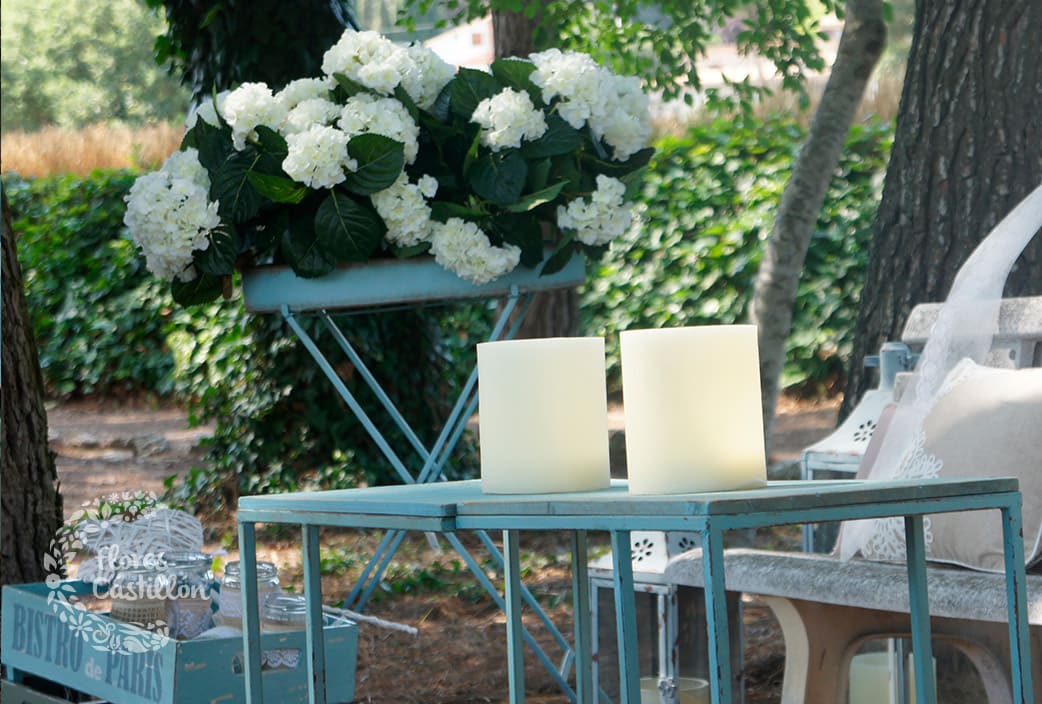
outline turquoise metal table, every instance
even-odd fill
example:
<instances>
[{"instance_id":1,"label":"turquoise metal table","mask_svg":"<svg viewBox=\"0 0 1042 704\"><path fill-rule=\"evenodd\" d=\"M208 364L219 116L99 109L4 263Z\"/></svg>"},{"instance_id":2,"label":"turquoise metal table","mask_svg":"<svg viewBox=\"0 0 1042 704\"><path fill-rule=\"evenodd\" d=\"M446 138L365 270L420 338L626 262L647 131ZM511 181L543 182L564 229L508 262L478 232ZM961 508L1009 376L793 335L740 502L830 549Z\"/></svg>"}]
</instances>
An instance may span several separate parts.
<instances>
[{"instance_id":1,"label":"turquoise metal table","mask_svg":"<svg viewBox=\"0 0 1042 704\"><path fill-rule=\"evenodd\" d=\"M592 675L586 541L588 531L608 531L613 546L622 703L640 702L632 569L628 534L634 530L687 530L701 533L704 557L712 703L731 704L734 679L730 666L722 535L727 530L809 522L902 516L905 520L917 702L936 702L926 585L923 516L927 514L998 508L1003 525L1014 702L1021 704L1033 703L1028 634L1020 493L1015 479L1000 478L975 480L827 481L772 482L762 489L667 496L630 496L624 482L615 482L608 490L560 494L516 495L485 495L477 481L455 482L240 498L238 518L243 580L244 643L248 702L262 702L257 592L255 585L257 523L296 524L302 526L305 592L309 603L308 654L311 702L324 704L325 657L321 635L321 595L318 528L322 525L448 532L464 530L503 530L510 704L524 702L518 530L560 530L572 533L576 675L575 699L582 704L596 702Z\"/></svg>"}]
</instances>

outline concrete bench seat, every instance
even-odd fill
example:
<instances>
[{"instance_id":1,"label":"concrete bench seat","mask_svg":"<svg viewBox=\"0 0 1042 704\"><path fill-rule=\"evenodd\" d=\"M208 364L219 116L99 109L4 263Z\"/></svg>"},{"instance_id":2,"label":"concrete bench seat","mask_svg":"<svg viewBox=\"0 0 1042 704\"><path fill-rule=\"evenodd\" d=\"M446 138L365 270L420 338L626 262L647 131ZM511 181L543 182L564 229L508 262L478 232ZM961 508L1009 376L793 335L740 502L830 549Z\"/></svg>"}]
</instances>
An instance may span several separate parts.
<instances>
[{"instance_id":1,"label":"concrete bench seat","mask_svg":"<svg viewBox=\"0 0 1042 704\"><path fill-rule=\"evenodd\" d=\"M772 609L783 631L786 657L782 699L783 704L833 704L844 701L850 661L865 640L908 636L909 595L905 565L857 560L844 562L829 555L731 548L724 553L726 590L758 596ZM932 634L935 640L945 640L962 651L977 668L991 704L1012 703L1004 575L937 565L927 569ZM697 549L672 558L663 575L668 583L703 587L702 551ZM1027 584L1032 653L1042 653L1042 574L1029 574ZM1033 681L1042 683L1042 657L1033 657Z\"/></svg>"}]
</instances>

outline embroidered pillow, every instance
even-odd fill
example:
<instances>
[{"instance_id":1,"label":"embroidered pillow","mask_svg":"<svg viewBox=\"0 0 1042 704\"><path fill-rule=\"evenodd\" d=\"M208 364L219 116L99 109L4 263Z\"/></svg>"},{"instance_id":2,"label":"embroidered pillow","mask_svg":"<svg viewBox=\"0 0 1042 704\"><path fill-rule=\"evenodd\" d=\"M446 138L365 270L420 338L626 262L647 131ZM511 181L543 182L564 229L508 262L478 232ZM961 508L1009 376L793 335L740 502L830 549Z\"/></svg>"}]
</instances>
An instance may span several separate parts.
<instances>
[{"instance_id":1,"label":"embroidered pillow","mask_svg":"<svg viewBox=\"0 0 1042 704\"><path fill-rule=\"evenodd\" d=\"M1028 566L1042 558L1042 369L998 369L983 367L965 361L953 370L954 383L938 400L924 421L921 442L913 450L914 457L906 457L902 467L915 464L917 476L938 476L946 478L1013 477L1018 478L1023 500L1023 518L1025 559ZM928 559L988 571L1004 571L1002 525L997 510L930 515L924 522ZM861 550L868 559L904 559L903 520L877 522L875 534ZM932 470L923 474L923 466Z\"/></svg>"}]
</instances>

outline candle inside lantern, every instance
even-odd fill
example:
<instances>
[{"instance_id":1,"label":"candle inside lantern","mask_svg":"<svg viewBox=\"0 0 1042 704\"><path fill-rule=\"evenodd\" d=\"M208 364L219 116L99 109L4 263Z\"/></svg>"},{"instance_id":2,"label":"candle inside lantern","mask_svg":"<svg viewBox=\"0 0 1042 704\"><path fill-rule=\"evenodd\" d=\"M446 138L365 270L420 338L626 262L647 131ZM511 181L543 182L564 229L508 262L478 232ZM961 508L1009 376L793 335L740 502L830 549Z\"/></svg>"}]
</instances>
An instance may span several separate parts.
<instances>
[{"instance_id":1,"label":"candle inside lantern","mask_svg":"<svg viewBox=\"0 0 1042 704\"><path fill-rule=\"evenodd\" d=\"M852 659L849 672L849 704L888 704L891 700L891 681L890 658L886 652L856 654Z\"/></svg>"},{"instance_id":2,"label":"candle inside lantern","mask_svg":"<svg viewBox=\"0 0 1042 704\"><path fill-rule=\"evenodd\" d=\"M629 492L639 494L691 493L763 486L767 480L760 395L756 326L736 325L625 331L620 334Z\"/></svg>"},{"instance_id":3,"label":"candle inside lantern","mask_svg":"<svg viewBox=\"0 0 1042 704\"><path fill-rule=\"evenodd\" d=\"M604 342L603 338L551 338L480 343L477 347L479 386L479 434L482 490L487 493L537 493L583 491L607 488L610 484Z\"/></svg>"}]
</instances>

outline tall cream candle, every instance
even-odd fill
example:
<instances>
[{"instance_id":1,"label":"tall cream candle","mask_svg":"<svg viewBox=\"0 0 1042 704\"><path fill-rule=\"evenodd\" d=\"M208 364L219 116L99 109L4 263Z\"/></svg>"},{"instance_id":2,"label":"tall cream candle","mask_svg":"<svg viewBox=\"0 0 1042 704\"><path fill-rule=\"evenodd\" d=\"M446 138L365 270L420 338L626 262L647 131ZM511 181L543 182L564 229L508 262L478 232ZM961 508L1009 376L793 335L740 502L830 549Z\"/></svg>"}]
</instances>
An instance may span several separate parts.
<instances>
[{"instance_id":1,"label":"tall cream candle","mask_svg":"<svg viewBox=\"0 0 1042 704\"><path fill-rule=\"evenodd\" d=\"M551 338L482 343L477 346L479 385L479 431L482 491L489 493L538 493L594 490L609 487L610 481L604 342L603 338Z\"/></svg>"},{"instance_id":2,"label":"tall cream candle","mask_svg":"<svg viewBox=\"0 0 1042 704\"><path fill-rule=\"evenodd\" d=\"M764 485L766 476L756 329L750 325L734 325L624 331L620 335L629 491L638 494L686 493L735 489Z\"/></svg>"}]
</instances>

